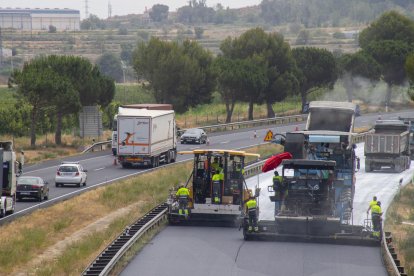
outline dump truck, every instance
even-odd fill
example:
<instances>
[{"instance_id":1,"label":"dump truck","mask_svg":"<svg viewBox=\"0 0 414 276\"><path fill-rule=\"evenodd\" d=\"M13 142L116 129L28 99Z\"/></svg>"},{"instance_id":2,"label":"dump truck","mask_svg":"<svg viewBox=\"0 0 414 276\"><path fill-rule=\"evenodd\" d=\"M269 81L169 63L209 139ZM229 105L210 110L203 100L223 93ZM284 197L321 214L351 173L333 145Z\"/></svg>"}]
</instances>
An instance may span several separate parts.
<instances>
[{"instance_id":1,"label":"dump truck","mask_svg":"<svg viewBox=\"0 0 414 276\"><path fill-rule=\"evenodd\" d=\"M201 224L213 222L217 224L236 226L240 225L240 220L242 212L242 207L253 193L252 191L247 188L243 174L247 156L256 160L260 155L241 151L214 149L196 149L198 150L178 152L181 154L189 154L194 155L192 172L185 185L189 190L188 217L183 211L180 215L178 198L176 196L176 189L172 189L169 197L167 201L168 205L168 219L171 224L175 224L179 223L186 224ZM221 168L223 176L221 180L215 181L213 176L217 171L217 167Z\"/></svg>"},{"instance_id":2,"label":"dump truck","mask_svg":"<svg viewBox=\"0 0 414 276\"><path fill-rule=\"evenodd\" d=\"M267 190L271 193L270 200L275 203L274 220L258 220L259 232L248 232L247 216L244 217L243 232L245 240L256 239L269 239L287 241L302 241L351 244L378 245L378 241L371 237L364 226L352 225L352 217L353 201L355 190L355 173L359 168L359 160L355 154L356 146L353 142L353 131L356 108L355 104L344 102L317 101L309 103L309 113L305 130L290 132L285 135L281 134L280 144L284 145L284 151L292 153L293 159L282 160L282 180L277 187L270 185Z\"/></svg>"},{"instance_id":3,"label":"dump truck","mask_svg":"<svg viewBox=\"0 0 414 276\"><path fill-rule=\"evenodd\" d=\"M173 110L161 110L125 108L119 110L117 117L117 158L122 167L126 168L138 165L157 167L162 163L167 164L171 162L175 162L177 153L177 142L175 114Z\"/></svg>"},{"instance_id":4,"label":"dump truck","mask_svg":"<svg viewBox=\"0 0 414 276\"><path fill-rule=\"evenodd\" d=\"M0 164L2 164L2 168L0 171L1 189L0 212L0 217L3 217L14 212L15 208L16 198L16 190L17 182L16 178L21 172L21 167L16 160L16 155L13 148L13 141L0 141Z\"/></svg>"},{"instance_id":5,"label":"dump truck","mask_svg":"<svg viewBox=\"0 0 414 276\"><path fill-rule=\"evenodd\" d=\"M173 110L173 108L171 104L129 104L127 105L122 105L118 107L118 113L114 115L112 127L112 142L111 147L113 155L116 156L117 154L118 141L117 136L118 114L121 114L125 112L124 110L127 109L137 109L158 110Z\"/></svg>"},{"instance_id":6,"label":"dump truck","mask_svg":"<svg viewBox=\"0 0 414 276\"><path fill-rule=\"evenodd\" d=\"M410 139L409 126L400 120L379 120L375 122L374 131L365 135L365 140L364 152L365 156L365 171L370 172L374 170L380 170L384 167L390 168L397 172L401 172L409 168L411 163L410 154Z\"/></svg>"},{"instance_id":7,"label":"dump truck","mask_svg":"<svg viewBox=\"0 0 414 276\"><path fill-rule=\"evenodd\" d=\"M408 125L408 129L410 134L409 142L410 154L410 159L413 160L414 160L414 117L398 117L398 119L402 121L406 124Z\"/></svg>"}]
</instances>

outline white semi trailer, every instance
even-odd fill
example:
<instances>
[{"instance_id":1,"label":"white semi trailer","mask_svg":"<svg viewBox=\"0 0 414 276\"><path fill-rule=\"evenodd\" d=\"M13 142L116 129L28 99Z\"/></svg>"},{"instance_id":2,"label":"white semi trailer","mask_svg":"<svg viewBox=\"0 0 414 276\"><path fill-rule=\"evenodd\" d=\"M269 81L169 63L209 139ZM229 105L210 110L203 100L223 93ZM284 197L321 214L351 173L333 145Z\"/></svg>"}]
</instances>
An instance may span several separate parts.
<instances>
[{"instance_id":1,"label":"white semi trailer","mask_svg":"<svg viewBox=\"0 0 414 276\"><path fill-rule=\"evenodd\" d=\"M117 154L119 162L124 168L139 165L157 167L161 163L166 163L175 162L177 153L177 143L175 114L173 110L155 110L127 108L120 108L117 117Z\"/></svg>"}]
</instances>

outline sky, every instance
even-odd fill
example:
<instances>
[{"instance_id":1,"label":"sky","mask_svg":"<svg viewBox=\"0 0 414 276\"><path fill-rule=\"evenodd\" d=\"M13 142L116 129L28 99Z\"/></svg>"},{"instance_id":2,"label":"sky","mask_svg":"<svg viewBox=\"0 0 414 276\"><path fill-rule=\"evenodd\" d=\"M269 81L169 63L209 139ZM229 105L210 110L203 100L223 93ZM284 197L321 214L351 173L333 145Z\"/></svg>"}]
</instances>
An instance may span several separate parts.
<instances>
[{"instance_id":1,"label":"sky","mask_svg":"<svg viewBox=\"0 0 414 276\"><path fill-rule=\"evenodd\" d=\"M0 7L4 8L8 7L13 8L66 8L80 10L81 14L81 19L85 19L85 2L87 1L89 14L94 14L103 19L108 17L108 2L111 1L112 11L112 15L141 14L144 12L146 7L150 8L155 4L163 4L169 6L169 11L175 11L180 7L187 5L188 1L186 0L109 0L34 0L0 0ZM221 3L225 7L236 8L248 6L257 5L262 1L260 0L207 0L207 6L214 7L217 3Z\"/></svg>"}]
</instances>

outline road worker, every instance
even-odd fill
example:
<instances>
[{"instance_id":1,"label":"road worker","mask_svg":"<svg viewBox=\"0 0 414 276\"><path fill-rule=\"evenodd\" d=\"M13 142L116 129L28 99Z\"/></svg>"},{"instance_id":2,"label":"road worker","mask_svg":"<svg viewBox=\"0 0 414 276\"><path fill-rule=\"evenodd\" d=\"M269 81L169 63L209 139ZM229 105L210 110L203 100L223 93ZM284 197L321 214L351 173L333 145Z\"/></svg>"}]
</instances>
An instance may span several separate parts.
<instances>
[{"instance_id":1,"label":"road worker","mask_svg":"<svg viewBox=\"0 0 414 276\"><path fill-rule=\"evenodd\" d=\"M372 206L371 210L371 214L373 226L373 236L379 238L381 238L382 222L382 217L381 219L382 214L381 203L382 202L378 201L377 204Z\"/></svg>"},{"instance_id":2,"label":"road worker","mask_svg":"<svg viewBox=\"0 0 414 276\"><path fill-rule=\"evenodd\" d=\"M179 215L182 215L184 209L184 214L186 218L188 215L188 202L190 194L189 195L189 190L182 184L181 183L180 187L176 193L177 199L178 197L179 207Z\"/></svg>"},{"instance_id":3,"label":"road worker","mask_svg":"<svg viewBox=\"0 0 414 276\"><path fill-rule=\"evenodd\" d=\"M374 196L372 201L369 203L369 207L367 211L367 214L369 214L369 212L372 208L373 206L377 205L377 198L378 197Z\"/></svg>"},{"instance_id":4,"label":"road worker","mask_svg":"<svg viewBox=\"0 0 414 276\"><path fill-rule=\"evenodd\" d=\"M219 168L219 164L220 166L218 159L218 157L214 157L214 161L211 163L211 167L213 171L217 171Z\"/></svg>"},{"instance_id":5,"label":"road worker","mask_svg":"<svg viewBox=\"0 0 414 276\"><path fill-rule=\"evenodd\" d=\"M221 192L222 186L224 179L224 171L221 164L220 164L218 168L215 172L216 173L212 176L213 194L213 201L215 204L219 204L221 201Z\"/></svg>"},{"instance_id":6,"label":"road worker","mask_svg":"<svg viewBox=\"0 0 414 276\"><path fill-rule=\"evenodd\" d=\"M255 232L258 232L257 219L257 203L255 197L251 195L249 199L246 203L246 207L248 215L248 232L252 232L253 228Z\"/></svg>"},{"instance_id":7,"label":"road worker","mask_svg":"<svg viewBox=\"0 0 414 276\"><path fill-rule=\"evenodd\" d=\"M280 210L281 211L287 192L287 190L283 182L282 178L276 170L274 171L273 182L273 189L275 193L275 195L278 200L275 201L275 211L277 214Z\"/></svg>"}]
</instances>

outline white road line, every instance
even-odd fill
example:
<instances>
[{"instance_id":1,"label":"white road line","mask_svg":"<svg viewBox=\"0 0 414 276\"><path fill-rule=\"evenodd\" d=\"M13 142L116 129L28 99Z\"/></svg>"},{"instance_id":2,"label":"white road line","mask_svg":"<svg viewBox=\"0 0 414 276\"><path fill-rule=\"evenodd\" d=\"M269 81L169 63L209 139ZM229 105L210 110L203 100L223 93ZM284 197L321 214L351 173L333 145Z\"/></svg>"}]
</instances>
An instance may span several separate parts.
<instances>
[{"instance_id":1,"label":"white road line","mask_svg":"<svg viewBox=\"0 0 414 276\"><path fill-rule=\"evenodd\" d=\"M193 150L201 148L199 147L194 147L190 148L190 150Z\"/></svg>"},{"instance_id":2,"label":"white road line","mask_svg":"<svg viewBox=\"0 0 414 276\"><path fill-rule=\"evenodd\" d=\"M87 159L80 160L80 162L88 161L91 160L95 159L102 158L110 156L112 156L112 154L108 154L110 155L107 155L96 157L91 158ZM57 168L59 165L55 166L53 166L44 168L31 171L27 172L30 173L36 172L49 169L53 168ZM25 174L24 172L23 175Z\"/></svg>"},{"instance_id":3,"label":"white road line","mask_svg":"<svg viewBox=\"0 0 414 276\"><path fill-rule=\"evenodd\" d=\"M105 169L105 167L100 168L93 170L95 171L99 171Z\"/></svg>"},{"instance_id":4,"label":"white road line","mask_svg":"<svg viewBox=\"0 0 414 276\"><path fill-rule=\"evenodd\" d=\"M222 141L224 142L220 142L220 144L226 144L230 142L231 141Z\"/></svg>"}]
</instances>

